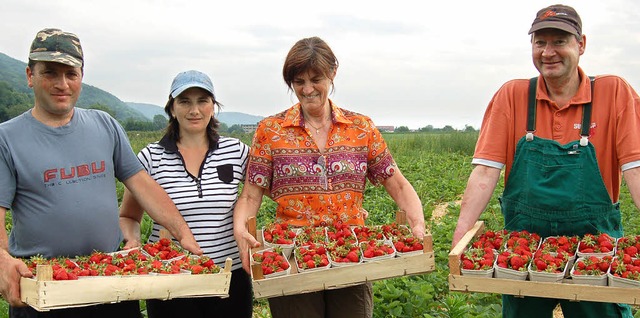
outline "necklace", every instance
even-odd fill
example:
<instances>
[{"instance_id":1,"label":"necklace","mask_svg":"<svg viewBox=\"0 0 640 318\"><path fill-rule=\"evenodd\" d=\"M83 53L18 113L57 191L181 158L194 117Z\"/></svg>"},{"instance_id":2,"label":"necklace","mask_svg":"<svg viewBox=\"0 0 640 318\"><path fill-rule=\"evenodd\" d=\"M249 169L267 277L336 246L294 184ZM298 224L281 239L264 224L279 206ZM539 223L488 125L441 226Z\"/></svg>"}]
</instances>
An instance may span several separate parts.
<instances>
[{"instance_id":1,"label":"necklace","mask_svg":"<svg viewBox=\"0 0 640 318\"><path fill-rule=\"evenodd\" d=\"M319 134L320 130L320 129L324 128L327 124L326 123L319 127L315 127L311 122L307 120L306 123L308 123L311 127L315 129L316 134Z\"/></svg>"}]
</instances>

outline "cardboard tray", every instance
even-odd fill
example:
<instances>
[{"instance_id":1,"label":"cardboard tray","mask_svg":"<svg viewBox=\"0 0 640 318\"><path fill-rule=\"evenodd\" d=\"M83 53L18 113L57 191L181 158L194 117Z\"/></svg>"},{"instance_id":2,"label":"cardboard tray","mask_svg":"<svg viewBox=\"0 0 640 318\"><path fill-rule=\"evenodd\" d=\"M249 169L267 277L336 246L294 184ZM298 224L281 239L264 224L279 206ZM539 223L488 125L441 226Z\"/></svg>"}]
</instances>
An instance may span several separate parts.
<instances>
[{"instance_id":1,"label":"cardboard tray","mask_svg":"<svg viewBox=\"0 0 640 318\"><path fill-rule=\"evenodd\" d=\"M334 267L317 271L298 272L293 256L289 260L291 267L291 274L272 278L264 278L260 264L252 266L252 278L254 298L259 299L280 296L299 294L324 290L337 289L369 282L397 277L427 273L435 270L435 263L431 233L424 236L423 247L423 252L403 257L398 257L366 262L355 265L339 267ZM248 222L250 232L260 239L260 234L255 232L255 218L250 218ZM406 224L406 219L404 213L397 213L396 217L399 224ZM251 253L260 249L254 249Z\"/></svg>"},{"instance_id":2,"label":"cardboard tray","mask_svg":"<svg viewBox=\"0 0 640 318\"><path fill-rule=\"evenodd\" d=\"M450 291L493 293L512 295L519 297L535 297L564 299L572 301L587 301L621 303L640 305L640 288L634 288L603 286L597 286L582 284L577 284L569 278L562 279L562 283L530 281L519 281L507 279L489 278L474 276L461 276L460 257L473 238L478 236L484 232L484 222L478 221L474 226L460 241L452 250L449 255L449 287Z\"/></svg>"},{"instance_id":3,"label":"cardboard tray","mask_svg":"<svg viewBox=\"0 0 640 318\"><path fill-rule=\"evenodd\" d=\"M106 303L115 303L123 301L149 299L160 299L164 300L185 297L228 297L231 274L232 260L228 257L220 273L191 275L187 274L112 276L84 278L76 280L58 281L53 280L46 272L51 273L51 265L38 265L38 275L36 279L30 278L21 278L20 284L21 292L21 300L38 311L47 311L55 309L87 306Z\"/></svg>"}]
</instances>

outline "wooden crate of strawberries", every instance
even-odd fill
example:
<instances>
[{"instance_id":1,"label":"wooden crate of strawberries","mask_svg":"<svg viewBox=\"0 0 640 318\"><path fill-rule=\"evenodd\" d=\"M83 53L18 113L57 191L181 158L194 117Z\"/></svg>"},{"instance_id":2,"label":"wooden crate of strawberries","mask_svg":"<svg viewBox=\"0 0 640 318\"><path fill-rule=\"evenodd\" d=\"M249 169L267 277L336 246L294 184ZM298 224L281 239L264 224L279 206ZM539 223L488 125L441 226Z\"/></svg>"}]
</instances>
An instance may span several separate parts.
<instances>
[{"instance_id":1,"label":"wooden crate of strawberries","mask_svg":"<svg viewBox=\"0 0 640 318\"><path fill-rule=\"evenodd\" d=\"M449 253L449 287L451 291L492 293L505 294L521 297L536 297L565 299L573 301L587 301L640 304L640 293L640 236L631 235L616 239L604 234L586 234L582 237L572 236L558 236L542 238L533 233L522 231L514 232L485 230L483 221L478 221L475 225Z\"/></svg>"},{"instance_id":2,"label":"wooden crate of strawberries","mask_svg":"<svg viewBox=\"0 0 640 318\"><path fill-rule=\"evenodd\" d=\"M256 299L341 288L368 282L402 276L427 273L436 270L431 235L427 234L423 240L417 240L410 235L410 230L405 225L406 221L404 213L399 212L395 223L372 227L353 227L347 226L325 227L313 227L294 229L281 224L271 224L257 232L255 226L255 219L249 219L249 228L257 239L262 243L262 247L251 251L253 290ZM393 240L387 239L383 231L396 234Z\"/></svg>"},{"instance_id":3,"label":"wooden crate of strawberries","mask_svg":"<svg viewBox=\"0 0 640 318\"><path fill-rule=\"evenodd\" d=\"M21 300L38 311L47 311L56 309L86 306L104 303L112 303L131 300L152 299L168 299L186 297L228 297L232 261L229 257L222 267L214 263L210 258L188 255L169 239L164 238L155 243L147 243L142 248L110 253L95 252L87 256L80 256L72 259L68 258L47 259L36 257L23 260L36 276L32 278L20 278Z\"/></svg>"}]
</instances>

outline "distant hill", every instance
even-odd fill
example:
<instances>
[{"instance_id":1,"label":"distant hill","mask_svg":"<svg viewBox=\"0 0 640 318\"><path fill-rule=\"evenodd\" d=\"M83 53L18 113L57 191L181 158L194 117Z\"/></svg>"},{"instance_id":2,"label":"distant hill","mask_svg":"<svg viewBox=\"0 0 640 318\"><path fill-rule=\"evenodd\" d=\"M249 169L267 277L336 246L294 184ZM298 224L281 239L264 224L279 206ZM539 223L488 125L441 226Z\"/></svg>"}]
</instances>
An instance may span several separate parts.
<instances>
[{"instance_id":1,"label":"distant hill","mask_svg":"<svg viewBox=\"0 0 640 318\"><path fill-rule=\"evenodd\" d=\"M95 104L100 104L108 107L113 110L115 114L115 118L122 122L131 119L141 121L150 121L142 113L128 106L114 95L96 87L83 83L82 91L77 103L78 107L86 108ZM33 91L28 87L26 79L25 71L27 64L18 60L12 58L0 52L0 82L4 82L8 84L8 88L18 93L25 94L33 101Z\"/></svg>"},{"instance_id":2,"label":"distant hill","mask_svg":"<svg viewBox=\"0 0 640 318\"><path fill-rule=\"evenodd\" d=\"M132 119L138 121L153 121L153 117L159 114L166 118L163 107L152 104L129 102L125 103L112 94L94 86L83 83L82 90L76 106L85 108L97 104L103 105L113 110L115 114L115 118L122 122ZM28 87L25 75L25 71L27 64L1 53L0 54L0 114L10 114L13 116L17 115L15 110L12 112L9 108L18 101L21 103L30 105L30 108L33 103L33 93L32 89ZM264 117L237 112L225 112L224 110L217 115L219 120L229 126L240 124L255 124Z\"/></svg>"},{"instance_id":3,"label":"distant hill","mask_svg":"<svg viewBox=\"0 0 640 318\"><path fill-rule=\"evenodd\" d=\"M144 103L126 102L127 105L133 109L141 113L147 118L151 120L157 115L161 115L168 119L163 107L153 104Z\"/></svg>"},{"instance_id":4,"label":"distant hill","mask_svg":"<svg viewBox=\"0 0 640 318\"><path fill-rule=\"evenodd\" d=\"M246 124L256 124L265 117L238 112L225 112L223 109L220 113L216 114L219 121L224 123L228 126Z\"/></svg>"},{"instance_id":5,"label":"distant hill","mask_svg":"<svg viewBox=\"0 0 640 318\"><path fill-rule=\"evenodd\" d=\"M255 124L265 117L238 112L225 112L224 110L216 114L217 118L220 122L224 123L228 126L246 124ZM153 117L159 114L167 118L164 108L154 104L126 102L126 104L133 109L137 110L151 120L153 120Z\"/></svg>"}]
</instances>

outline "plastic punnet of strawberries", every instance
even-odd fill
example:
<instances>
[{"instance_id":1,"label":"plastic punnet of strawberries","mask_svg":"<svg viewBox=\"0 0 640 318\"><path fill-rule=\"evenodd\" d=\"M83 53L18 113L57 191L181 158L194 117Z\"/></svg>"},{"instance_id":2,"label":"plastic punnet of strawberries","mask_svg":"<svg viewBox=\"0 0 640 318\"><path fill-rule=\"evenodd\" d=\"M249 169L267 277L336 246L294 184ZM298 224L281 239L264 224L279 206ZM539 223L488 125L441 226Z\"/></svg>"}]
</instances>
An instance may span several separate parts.
<instances>
[{"instance_id":1,"label":"plastic punnet of strawberries","mask_svg":"<svg viewBox=\"0 0 640 318\"><path fill-rule=\"evenodd\" d=\"M189 255L184 257L180 259L174 260L169 263L171 265L177 265L180 269L188 271L192 274L210 274L219 273L221 269L214 262L210 257L206 256Z\"/></svg>"},{"instance_id":2,"label":"plastic punnet of strawberries","mask_svg":"<svg viewBox=\"0 0 640 318\"><path fill-rule=\"evenodd\" d=\"M421 251L424 247L422 241L412 236L400 236L393 238L392 242L395 248L398 253L408 253L416 251Z\"/></svg>"},{"instance_id":3,"label":"plastic punnet of strawberries","mask_svg":"<svg viewBox=\"0 0 640 318\"><path fill-rule=\"evenodd\" d=\"M628 255L633 258L637 258L640 257L640 235L627 235L629 236L624 236L618 239L616 243L616 253L619 257L624 254Z\"/></svg>"},{"instance_id":4,"label":"plastic punnet of strawberries","mask_svg":"<svg viewBox=\"0 0 640 318\"><path fill-rule=\"evenodd\" d=\"M297 246L302 246L307 245L313 243L320 243L325 244L327 241L325 229L324 227L307 226L302 228L296 237L295 242Z\"/></svg>"},{"instance_id":5,"label":"plastic punnet of strawberries","mask_svg":"<svg viewBox=\"0 0 640 318\"><path fill-rule=\"evenodd\" d=\"M406 236L411 235L411 230L406 226L400 225L395 222L389 224L385 224L380 226L386 238L391 238L401 236Z\"/></svg>"},{"instance_id":6,"label":"plastic punnet of strawberries","mask_svg":"<svg viewBox=\"0 0 640 318\"><path fill-rule=\"evenodd\" d=\"M598 276L605 275L609 269L613 256L607 255L603 257L591 256L580 258L575 263L573 268L572 275L585 275Z\"/></svg>"},{"instance_id":7,"label":"plastic punnet of strawberries","mask_svg":"<svg viewBox=\"0 0 640 318\"><path fill-rule=\"evenodd\" d=\"M381 227L377 226L372 227L368 226L355 226L352 231L355 233L356 237L359 242L363 242L371 240L371 239L376 240L383 240L385 239L383 231Z\"/></svg>"},{"instance_id":8,"label":"plastic punnet of strawberries","mask_svg":"<svg viewBox=\"0 0 640 318\"><path fill-rule=\"evenodd\" d=\"M539 249L534 253L534 257L532 261L532 270L540 272L557 273L562 273L567 265L568 261L571 256L565 251L555 252L551 253L547 252L543 249Z\"/></svg>"},{"instance_id":9,"label":"plastic punnet of strawberries","mask_svg":"<svg viewBox=\"0 0 640 318\"><path fill-rule=\"evenodd\" d=\"M285 223L273 223L266 226L263 231L263 235L265 242L273 244L288 245L292 244L296 236L296 232L289 225Z\"/></svg>"},{"instance_id":10,"label":"plastic punnet of strawberries","mask_svg":"<svg viewBox=\"0 0 640 318\"><path fill-rule=\"evenodd\" d=\"M625 254L623 257L614 257L611 264L610 273L614 276L622 278L636 280L636 281L640 280L640 258L633 258L630 256Z\"/></svg>"},{"instance_id":11,"label":"plastic punnet of strawberries","mask_svg":"<svg viewBox=\"0 0 640 318\"><path fill-rule=\"evenodd\" d=\"M329 242L338 242L338 245L343 245L346 243L353 244L357 243L357 239L355 235L350 226L342 222L338 222L326 228L326 232L327 238Z\"/></svg>"},{"instance_id":12,"label":"plastic punnet of strawberries","mask_svg":"<svg viewBox=\"0 0 640 318\"><path fill-rule=\"evenodd\" d=\"M336 241L329 243L327 247L329 252L330 260L337 263L359 263L361 260L362 252L359 246L355 243L350 243L348 242L340 246Z\"/></svg>"},{"instance_id":13,"label":"plastic punnet of strawberries","mask_svg":"<svg viewBox=\"0 0 640 318\"><path fill-rule=\"evenodd\" d=\"M280 248L277 247L273 249L269 249L253 253L252 255L253 261L260 264L264 275L268 275L285 271L290 267L288 260L284 257Z\"/></svg>"},{"instance_id":14,"label":"plastic punnet of strawberries","mask_svg":"<svg viewBox=\"0 0 640 318\"><path fill-rule=\"evenodd\" d=\"M484 248L488 247L496 251L502 250L504 246L504 240L508 233L508 231L504 230L495 231L487 230L479 236L473 241L471 243L471 248Z\"/></svg>"},{"instance_id":15,"label":"plastic punnet of strawberries","mask_svg":"<svg viewBox=\"0 0 640 318\"><path fill-rule=\"evenodd\" d=\"M561 236L554 236L546 237L542 242L539 248L546 253L566 253L570 256L574 256L577 250L578 244L580 240L579 236L568 236L565 235Z\"/></svg>"},{"instance_id":16,"label":"plastic punnet of strawberries","mask_svg":"<svg viewBox=\"0 0 640 318\"><path fill-rule=\"evenodd\" d=\"M147 253L154 258L161 260L168 260L183 256L186 254L181 247L170 239L166 238L162 238L155 242L149 242L143 245L143 250Z\"/></svg>"},{"instance_id":17,"label":"plastic punnet of strawberries","mask_svg":"<svg viewBox=\"0 0 640 318\"><path fill-rule=\"evenodd\" d=\"M37 275L37 265L50 265L52 268L53 280L77 280L79 276L89 276L89 273L87 273L82 275L79 273L83 270L75 262L68 258L55 258L47 259L39 255L32 257L28 259L23 259L23 261L31 271L35 275Z\"/></svg>"},{"instance_id":18,"label":"plastic punnet of strawberries","mask_svg":"<svg viewBox=\"0 0 640 318\"><path fill-rule=\"evenodd\" d=\"M374 238L369 239L371 240L360 242L360 247L362 251L364 258L369 259L391 255L395 254L395 250L393 246L389 241L384 241L378 240Z\"/></svg>"},{"instance_id":19,"label":"plastic punnet of strawberries","mask_svg":"<svg viewBox=\"0 0 640 318\"><path fill-rule=\"evenodd\" d=\"M597 235L587 233L581 239L577 250L581 253L608 253L613 252L614 248L615 240L614 238L605 233L601 233Z\"/></svg>"},{"instance_id":20,"label":"plastic punnet of strawberries","mask_svg":"<svg viewBox=\"0 0 640 318\"><path fill-rule=\"evenodd\" d=\"M531 258L530 256L519 254L518 253L506 250L497 255L496 265L501 268L505 268L523 272L528 270L527 267Z\"/></svg>"},{"instance_id":21,"label":"plastic punnet of strawberries","mask_svg":"<svg viewBox=\"0 0 640 318\"><path fill-rule=\"evenodd\" d=\"M310 269L320 268L324 268L328 267L330 263L328 257L326 248L324 244L318 243L311 243L304 246L299 246L294 249L294 255L298 268L305 270Z\"/></svg>"},{"instance_id":22,"label":"plastic punnet of strawberries","mask_svg":"<svg viewBox=\"0 0 640 318\"><path fill-rule=\"evenodd\" d=\"M471 248L464 252L461 256L462 268L466 270L489 270L492 268L495 261L495 255L491 247L486 247L484 248Z\"/></svg>"},{"instance_id":23,"label":"plastic punnet of strawberries","mask_svg":"<svg viewBox=\"0 0 640 318\"><path fill-rule=\"evenodd\" d=\"M537 233L533 233L526 230L520 231L514 231L510 232L506 244L506 248L511 251L515 252L517 254L528 256L529 259L531 259L533 252L537 249L540 242L540 237Z\"/></svg>"}]
</instances>

